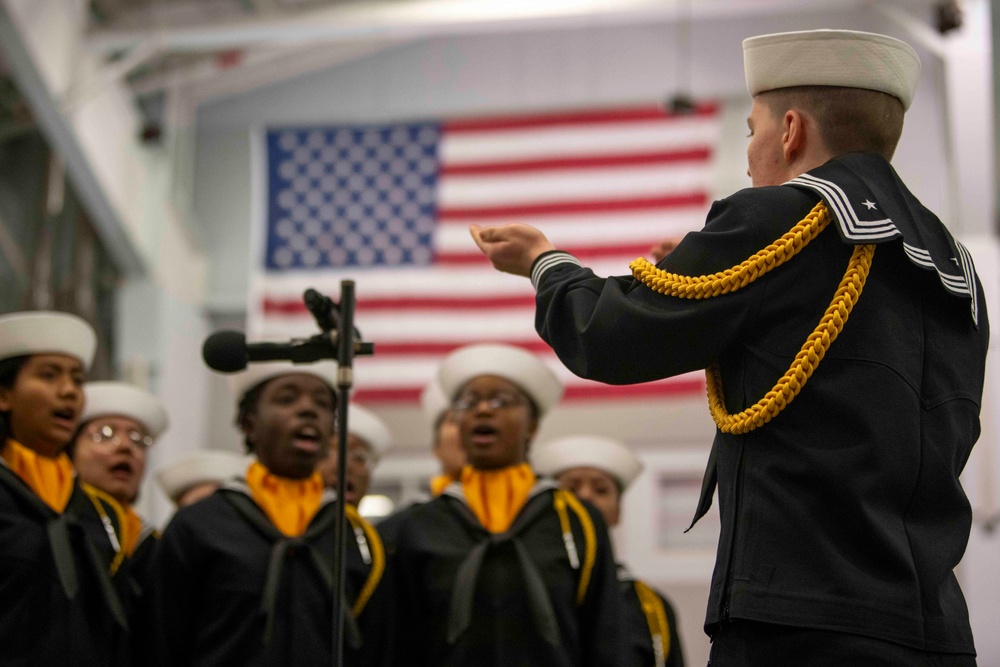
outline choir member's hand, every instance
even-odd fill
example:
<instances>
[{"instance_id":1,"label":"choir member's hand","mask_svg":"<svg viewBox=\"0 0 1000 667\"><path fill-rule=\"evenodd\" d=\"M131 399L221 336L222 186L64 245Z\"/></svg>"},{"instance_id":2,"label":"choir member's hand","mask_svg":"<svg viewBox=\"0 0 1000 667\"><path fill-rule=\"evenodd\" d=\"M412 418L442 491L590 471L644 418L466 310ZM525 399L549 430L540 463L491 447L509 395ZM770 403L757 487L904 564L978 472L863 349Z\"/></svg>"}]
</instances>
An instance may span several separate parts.
<instances>
[{"instance_id":1,"label":"choir member's hand","mask_svg":"<svg viewBox=\"0 0 1000 667\"><path fill-rule=\"evenodd\" d=\"M666 256L677 247L681 240L681 237L668 237L658 243L650 248L649 253L654 263L658 262Z\"/></svg>"},{"instance_id":2,"label":"choir member's hand","mask_svg":"<svg viewBox=\"0 0 1000 667\"><path fill-rule=\"evenodd\" d=\"M470 226L471 235L484 254L498 270L516 275L529 276L534 261L541 253L556 249L539 230L525 224L510 224L505 226L490 227Z\"/></svg>"}]
</instances>

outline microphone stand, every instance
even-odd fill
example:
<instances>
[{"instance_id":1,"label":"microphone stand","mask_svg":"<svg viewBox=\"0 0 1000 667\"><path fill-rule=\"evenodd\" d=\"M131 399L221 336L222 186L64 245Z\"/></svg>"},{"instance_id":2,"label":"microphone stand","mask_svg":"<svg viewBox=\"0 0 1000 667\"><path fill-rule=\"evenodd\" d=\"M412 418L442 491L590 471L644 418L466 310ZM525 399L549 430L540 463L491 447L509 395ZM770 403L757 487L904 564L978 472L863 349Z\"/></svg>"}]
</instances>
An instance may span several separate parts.
<instances>
[{"instance_id":1,"label":"microphone stand","mask_svg":"<svg viewBox=\"0 0 1000 667\"><path fill-rule=\"evenodd\" d=\"M338 367L337 376L337 512L334 525L333 584L332 598L333 619L332 636L333 666L339 667L343 666L344 616L348 611L344 609L345 581L346 520L344 506L345 500L348 430L348 409L350 394L353 383L353 357L357 354L367 355L374 354L374 344L360 342L360 334L353 326L355 305L354 280L342 280L341 285L341 300L339 305L312 289L306 290L303 300L323 332L336 347Z\"/></svg>"}]
</instances>

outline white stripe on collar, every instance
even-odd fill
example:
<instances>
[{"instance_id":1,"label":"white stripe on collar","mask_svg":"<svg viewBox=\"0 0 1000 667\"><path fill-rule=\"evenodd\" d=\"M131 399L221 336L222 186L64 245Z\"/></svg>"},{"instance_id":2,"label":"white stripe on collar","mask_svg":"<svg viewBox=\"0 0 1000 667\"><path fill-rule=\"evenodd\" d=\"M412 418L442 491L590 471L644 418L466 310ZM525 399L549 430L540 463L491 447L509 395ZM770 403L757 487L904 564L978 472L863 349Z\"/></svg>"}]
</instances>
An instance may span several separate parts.
<instances>
[{"instance_id":1,"label":"white stripe on collar","mask_svg":"<svg viewBox=\"0 0 1000 667\"><path fill-rule=\"evenodd\" d=\"M836 183L816 177L807 173L788 181L787 185L801 185L818 193L825 199L832 209L845 237L854 240L863 240L870 241L891 239L902 235L890 218L874 221L862 221L857 215L846 194Z\"/></svg>"},{"instance_id":2,"label":"white stripe on collar","mask_svg":"<svg viewBox=\"0 0 1000 667\"><path fill-rule=\"evenodd\" d=\"M806 173L788 181L784 184L803 186L819 194L830 207L844 237L851 240L869 243L893 239L903 235L889 217L874 221L865 221L860 219L845 192L834 182ZM903 242L905 255L918 267L935 271L946 290L956 295L969 297L971 301L971 314L974 322L978 323L978 299L975 270L970 253L958 240L952 237L961 257L952 259L960 273L952 274L943 271L935 264L928 250Z\"/></svg>"}]
</instances>

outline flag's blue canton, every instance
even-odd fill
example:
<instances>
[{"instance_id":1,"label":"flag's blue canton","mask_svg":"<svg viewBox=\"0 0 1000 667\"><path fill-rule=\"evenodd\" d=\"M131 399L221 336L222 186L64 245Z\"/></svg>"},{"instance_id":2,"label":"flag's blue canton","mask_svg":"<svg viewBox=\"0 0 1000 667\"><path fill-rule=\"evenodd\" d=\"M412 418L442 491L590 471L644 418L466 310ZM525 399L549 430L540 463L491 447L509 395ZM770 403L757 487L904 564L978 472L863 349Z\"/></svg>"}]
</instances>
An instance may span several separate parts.
<instances>
[{"instance_id":1,"label":"flag's blue canton","mask_svg":"<svg viewBox=\"0 0 1000 667\"><path fill-rule=\"evenodd\" d=\"M268 270L316 269L326 267L357 267L431 264L433 257L433 239L440 127L434 123L382 126L354 126L272 129L267 132L268 173L268 217L265 265Z\"/></svg>"}]
</instances>

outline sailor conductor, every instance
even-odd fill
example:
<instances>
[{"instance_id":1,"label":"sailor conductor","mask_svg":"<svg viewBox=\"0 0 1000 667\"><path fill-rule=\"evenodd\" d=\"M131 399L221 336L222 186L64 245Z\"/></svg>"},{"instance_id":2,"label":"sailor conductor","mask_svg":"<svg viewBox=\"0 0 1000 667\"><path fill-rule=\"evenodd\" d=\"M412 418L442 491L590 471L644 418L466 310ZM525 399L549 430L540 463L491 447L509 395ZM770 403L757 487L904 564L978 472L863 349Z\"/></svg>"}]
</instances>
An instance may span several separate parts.
<instances>
[{"instance_id":1,"label":"sailor conductor","mask_svg":"<svg viewBox=\"0 0 1000 667\"><path fill-rule=\"evenodd\" d=\"M711 414L718 427L697 516L706 512L717 482L722 525L705 626L713 640L711 665L973 665L975 652L966 604L953 570L963 555L971 529L971 509L958 478L977 438L989 330L983 292L969 253L909 190L889 164L919 77L920 59L909 45L886 36L846 31L813 31L756 37L744 41L746 79L752 99L748 161L752 187L713 204L703 230L688 235L657 266L636 259L631 277L598 278L567 253L557 251L538 231L520 224L471 231L496 268L531 277L537 292L536 328L565 364L578 375L617 384L636 383L706 368Z\"/></svg>"}]
</instances>

